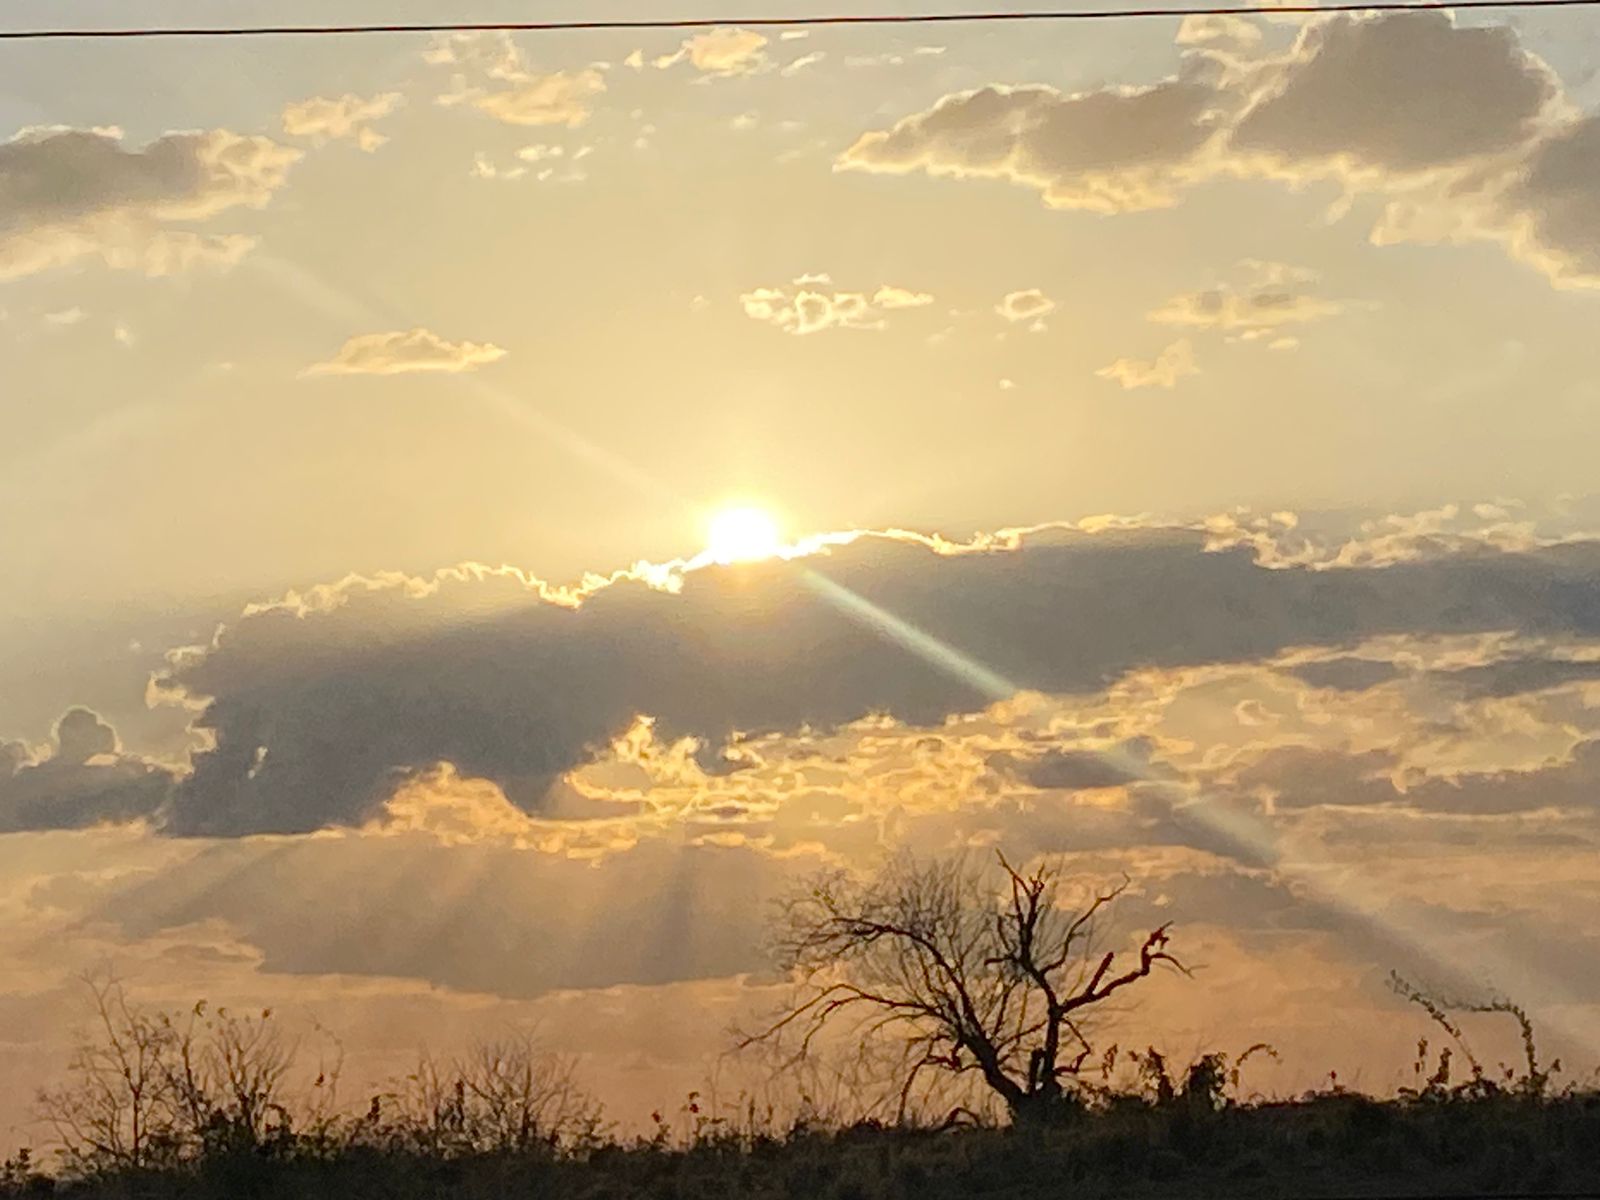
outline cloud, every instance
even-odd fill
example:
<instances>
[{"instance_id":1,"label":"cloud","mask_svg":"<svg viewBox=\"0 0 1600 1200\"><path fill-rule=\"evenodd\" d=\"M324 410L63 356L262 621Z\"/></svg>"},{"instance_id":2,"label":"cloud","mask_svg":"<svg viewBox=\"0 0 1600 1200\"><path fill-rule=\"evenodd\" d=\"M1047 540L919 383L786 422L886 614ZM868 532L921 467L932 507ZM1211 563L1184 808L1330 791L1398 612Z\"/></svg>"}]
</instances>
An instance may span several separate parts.
<instances>
[{"instance_id":1,"label":"cloud","mask_svg":"<svg viewBox=\"0 0 1600 1200\"><path fill-rule=\"evenodd\" d=\"M766 905L790 874L749 849L652 844L630 852L610 870L596 870L588 863L491 843L444 846L424 836L288 840L275 846L248 839L209 847L182 870L127 882L94 915L139 938L213 919L259 950L267 970L303 975L344 974L416 979L469 993L529 998L554 991L656 984L758 971L765 965L759 948ZM473 908L474 895L504 915L490 921ZM632 881L622 888L618 870Z\"/></svg>"},{"instance_id":2,"label":"cloud","mask_svg":"<svg viewBox=\"0 0 1600 1200\"><path fill-rule=\"evenodd\" d=\"M0 833L39 829L80 829L102 824L157 819L170 799L176 776L170 769L121 752L114 729L91 710L77 707L69 709L56 724L53 746L40 755L19 742L0 742Z\"/></svg>"},{"instance_id":3,"label":"cloud","mask_svg":"<svg viewBox=\"0 0 1600 1200\"><path fill-rule=\"evenodd\" d=\"M1188 179L1201 170L1202 152L1212 138L1217 92L1202 82L1180 77L1143 88L1110 88L1070 95L1045 86L1010 87L997 85L946 96L929 110L907 116L888 129L864 134L836 160L836 169L893 174L925 173L937 177L1003 179L1039 190L1048 206L1111 213L1163 207L1173 204Z\"/></svg>"},{"instance_id":4,"label":"cloud","mask_svg":"<svg viewBox=\"0 0 1600 1200\"><path fill-rule=\"evenodd\" d=\"M1366 19L1348 18L1307 27L1290 53L1262 69L1259 98L1233 130L1231 151L1237 172L1270 175L1296 184L1312 178L1337 177L1352 195L1367 189L1389 199L1370 237L1375 244L1492 241L1564 286L1600 287L1600 258L1592 232L1600 204L1600 176L1593 170L1596 117L1565 115L1570 106L1549 66L1520 46L1515 31L1505 26L1457 26L1446 13L1418 13ZM1428 71L1402 70L1400 63L1427 61Z\"/></svg>"},{"instance_id":5,"label":"cloud","mask_svg":"<svg viewBox=\"0 0 1600 1200\"><path fill-rule=\"evenodd\" d=\"M514 86L475 97L472 102L478 109L507 123L519 125L562 125L573 128L586 122L591 113L593 98L606 90L604 78L598 70L589 68L573 72L561 72L522 79Z\"/></svg>"},{"instance_id":6,"label":"cloud","mask_svg":"<svg viewBox=\"0 0 1600 1200\"><path fill-rule=\"evenodd\" d=\"M1592 658L1565 658L1526 656L1461 667L1441 673L1440 682L1472 696L1501 697L1548 690L1576 682L1600 681L1600 661Z\"/></svg>"},{"instance_id":7,"label":"cloud","mask_svg":"<svg viewBox=\"0 0 1600 1200\"><path fill-rule=\"evenodd\" d=\"M126 148L117 130L49 128L26 130L0 145L0 279L12 278L85 260L96 260L112 268L165 276L201 265L228 267L251 248L255 240L243 234L208 235L185 228L236 208L261 208L282 185L301 152L263 137L236 134L226 130L167 134L134 151Z\"/></svg>"},{"instance_id":8,"label":"cloud","mask_svg":"<svg viewBox=\"0 0 1600 1200\"><path fill-rule=\"evenodd\" d=\"M55 732L57 747L55 758L68 765L84 765L94 756L115 754L118 748L116 736L111 726L103 722L98 715L89 709L78 707L68 710L58 722Z\"/></svg>"},{"instance_id":9,"label":"cloud","mask_svg":"<svg viewBox=\"0 0 1600 1200\"><path fill-rule=\"evenodd\" d=\"M1152 387L1172 389L1183 377L1200 373L1194 360L1192 344L1186 339L1180 339L1166 346L1153 360L1119 358L1095 372L1096 376L1117 382L1125 389Z\"/></svg>"},{"instance_id":10,"label":"cloud","mask_svg":"<svg viewBox=\"0 0 1600 1200\"><path fill-rule=\"evenodd\" d=\"M815 51L798 56L783 67L780 73L785 77L791 77L827 58L826 52Z\"/></svg>"},{"instance_id":11,"label":"cloud","mask_svg":"<svg viewBox=\"0 0 1600 1200\"><path fill-rule=\"evenodd\" d=\"M474 156L471 172L473 178L488 180L499 180L512 181L525 177L528 173L528 168L524 165L498 165L484 153L478 152Z\"/></svg>"},{"instance_id":12,"label":"cloud","mask_svg":"<svg viewBox=\"0 0 1600 1200\"><path fill-rule=\"evenodd\" d=\"M1244 277L1241 282L1224 282L1204 290L1174 296L1147 315L1151 321L1197 329L1242 333L1257 337L1282 326L1306 323L1341 314L1345 307L1342 303L1313 295L1309 289L1316 284L1316 273L1278 263L1246 260L1240 264Z\"/></svg>"},{"instance_id":13,"label":"cloud","mask_svg":"<svg viewBox=\"0 0 1600 1200\"><path fill-rule=\"evenodd\" d=\"M1516 32L1504 26L1457 26L1449 13L1428 12L1366 18L1347 17L1307 24L1289 53L1264 67L1255 100L1231 132L1231 152L1248 168L1299 179L1329 175L1383 181L1464 167L1479 159L1517 149L1532 139L1558 90L1556 78L1541 61L1519 48Z\"/></svg>"},{"instance_id":14,"label":"cloud","mask_svg":"<svg viewBox=\"0 0 1600 1200\"><path fill-rule=\"evenodd\" d=\"M1492 815L1568 809L1592 815L1600 789L1600 740L1585 740L1560 761L1531 767L1432 776L1403 787L1395 782L1401 766L1391 754L1376 749L1354 754L1336 749L1281 748L1270 750L1237 775L1234 784L1242 790L1269 795L1274 806L1284 809L1387 806L1412 812L1464 815Z\"/></svg>"},{"instance_id":15,"label":"cloud","mask_svg":"<svg viewBox=\"0 0 1600 1200\"><path fill-rule=\"evenodd\" d=\"M1041 318L1054 310L1056 306L1054 300L1039 289L1033 288L1007 294L996 308L996 313L1010 322L1031 321Z\"/></svg>"},{"instance_id":16,"label":"cloud","mask_svg":"<svg viewBox=\"0 0 1600 1200\"><path fill-rule=\"evenodd\" d=\"M1314 180L1335 180L1345 191L1329 215L1344 215L1358 196L1371 193L1387 203L1370 236L1374 244L1492 241L1564 286L1600 287L1600 170L1600 116L1572 114L1555 73L1505 26L1458 25L1448 12L1331 15L1305 24L1293 45L1279 54L1263 53L1256 25L1231 18L1188 17L1179 30L1182 65L1173 79L1068 95L1048 87L995 85L951 94L884 129L866 132L835 161L837 170L1006 180L1038 190L1049 207L1117 213L1176 205L1188 188L1221 178L1271 179L1296 188ZM1242 301L1201 300L1238 316Z\"/></svg>"},{"instance_id":17,"label":"cloud","mask_svg":"<svg viewBox=\"0 0 1600 1200\"><path fill-rule=\"evenodd\" d=\"M475 154L471 175L480 179L513 181L529 176L540 182L573 183L582 182L588 178L587 172L579 164L595 152L592 144L581 145L571 150L561 144L535 143L516 150L517 163L498 164L482 151Z\"/></svg>"},{"instance_id":18,"label":"cloud","mask_svg":"<svg viewBox=\"0 0 1600 1200\"><path fill-rule=\"evenodd\" d=\"M465 372L503 358L507 351L491 343L451 342L420 326L411 330L357 335L348 339L332 359L309 366L302 373L307 376L365 374L384 375L418 372Z\"/></svg>"},{"instance_id":19,"label":"cloud","mask_svg":"<svg viewBox=\"0 0 1600 1200\"><path fill-rule=\"evenodd\" d=\"M1558 286L1600 288L1600 238L1594 233L1600 220L1600 171L1595 165L1600 146L1600 116L1588 114L1569 121L1532 145L1524 158L1510 165L1501 178L1487 180L1476 203L1446 195L1397 200L1389 206L1372 237L1376 243L1491 240L1502 244L1513 257L1542 271Z\"/></svg>"},{"instance_id":20,"label":"cloud","mask_svg":"<svg viewBox=\"0 0 1600 1200\"><path fill-rule=\"evenodd\" d=\"M1313 687L1353 691L1365 691L1379 684L1392 681L1403 669L1388 661L1347 657L1307 662L1290 668L1288 672Z\"/></svg>"},{"instance_id":21,"label":"cloud","mask_svg":"<svg viewBox=\"0 0 1600 1200\"><path fill-rule=\"evenodd\" d=\"M937 726L952 714L982 711L993 699L982 678L910 652L815 580L821 576L1027 692L1056 695L1094 691L1132 670L1266 658L1291 646L1330 645L1402 630L1417 636L1515 628L1581 637L1600 634L1600 610L1582 598L1590 576L1600 580L1600 554L1590 542L1502 551L1481 540L1420 539L1404 554L1358 553L1341 544L1298 566L1261 565L1264 550L1195 532L1109 528L1103 533L1042 532L1015 548L940 553L936 543L864 537L819 557L691 571L677 580L623 576L578 600L511 570L443 572L436 580L356 580L248 614L222 631L212 646L176 657L160 692L205 705L196 723L214 742L181 785L168 828L179 833L292 832L371 821L405 780L448 762L461 778L489 780L524 813L540 814L555 780L589 762L641 714L653 715L662 734L718 748L741 731L827 729L880 714L914 725ZM1246 694L1227 698L1230 715Z\"/></svg>"},{"instance_id":22,"label":"cloud","mask_svg":"<svg viewBox=\"0 0 1600 1200\"><path fill-rule=\"evenodd\" d=\"M457 33L440 38L423 56L428 63L455 68L451 89L435 98L438 105L449 107L467 104L508 124L528 126L563 125L573 129L587 122L596 97L608 90L603 73L596 67L541 73L533 72L508 33Z\"/></svg>"},{"instance_id":23,"label":"cloud","mask_svg":"<svg viewBox=\"0 0 1600 1200\"><path fill-rule=\"evenodd\" d=\"M722 27L688 37L674 53L656 58L655 65L663 70L686 59L696 70L711 76L726 77L752 73L765 67L769 62L765 50L770 40L756 31L734 27Z\"/></svg>"},{"instance_id":24,"label":"cloud","mask_svg":"<svg viewBox=\"0 0 1600 1200\"><path fill-rule=\"evenodd\" d=\"M1174 42L1181 46L1210 45L1218 44L1239 48L1253 47L1262 40L1261 28L1252 21L1235 16L1212 14L1190 14L1182 19Z\"/></svg>"},{"instance_id":25,"label":"cloud","mask_svg":"<svg viewBox=\"0 0 1600 1200\"><path fill-rule=\"evenodd\" d=\"M1121 787L1137 781L1137 775L1103 755L1091 751L1054 749L1035 759L1020 759L1014 756L1002 757L995 765L1015 772L1017 776L1032 787L1049 790L1076 790Z\"/></svg>"},{"instance_id":26,"label":"cloud","mask_svg":"<svg viewBox=\"0 0 1600 1200\"><path fill-rule=\"evenodd\" d=\"M741 295L740 300L746 315L754 320L770 324L790 334L805 335L833 328L877 330L886 327L886 314L894 311L925 307L933 303L932 295L893 285L884 284L872 293L833 291L831 277L824 275L801 276L791 287L757 289Z\"/></svg>"},{"instance_id":27,"label":"cloud","mask_svg":"<svg viewBox=\"0 0 1600 1200\"><path fill-rule=\"evenodd\" d=\"M890 285L883 285L872 295L872 304L883 309L893 309L925 307L934 303L934 297L929 293L913 291Z\"/></svg>"},{"instance_id":28,"label":"cloud","mask_svg":"<svg viewBox=\"0 0 1600 1200\"><path fill-rule=\"evenodd\" d=\"M372 123L390 114L403 101L400 93L388 92L366 98L348 93L335 97L315 97L287 105L282 112L282 122L285 133L291 136L309 137L317 142L353 138L364 152L374 151L389 139L372 128Z\"/></svg>"},{"instance_id":29,"label":"cloud","mask_svg":"<svg viewBox=\"0 0 1600 1200\"><path fill-rule=\"evenodd\" d=\"M470 31L440 34L422 55L423 61L433 65L452 67L470 75L499 80L517 79L527 71L527 64L520 50L506 31Z\"/></svg>"},{"instance_id":30,"label":"cloud","mask_svg":"<svg viewBox=\"0 0 1600 1200\"><path fill-rule=\"evenodd\" d=\"M887 66L902 66L916 57L938 56L944 54L947 48L942 46L920 45L911 50L909 56L905 52L889 51L872 54L847 56L842 60L846 66L854 69Z\"/></svg>"}]
</instances>

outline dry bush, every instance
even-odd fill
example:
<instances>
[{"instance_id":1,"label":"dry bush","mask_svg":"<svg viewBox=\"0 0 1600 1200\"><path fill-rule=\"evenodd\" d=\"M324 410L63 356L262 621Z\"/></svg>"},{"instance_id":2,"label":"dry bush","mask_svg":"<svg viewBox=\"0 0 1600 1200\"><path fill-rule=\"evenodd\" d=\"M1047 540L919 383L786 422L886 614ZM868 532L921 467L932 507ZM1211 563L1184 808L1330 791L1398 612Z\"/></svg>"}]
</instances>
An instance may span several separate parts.
<instances>
[{"instance_id":1,"label":"dry bush","mask_svg":"<svg viewBox=\"0 0 1600 1200\"><path fill-rule=\"evenodd\" d=\"M519 1154L582 1150L598 1142L604 1128L601 1106L576 1081L574 1059L545 1050L532 1034L523 1033L480 1044L461 1057L445 1061L422 1053L414 1069L387 1092L373 1097L366 1120L366 1138L448 1158L474 1154Z\"/></svg>"}]
</instances>

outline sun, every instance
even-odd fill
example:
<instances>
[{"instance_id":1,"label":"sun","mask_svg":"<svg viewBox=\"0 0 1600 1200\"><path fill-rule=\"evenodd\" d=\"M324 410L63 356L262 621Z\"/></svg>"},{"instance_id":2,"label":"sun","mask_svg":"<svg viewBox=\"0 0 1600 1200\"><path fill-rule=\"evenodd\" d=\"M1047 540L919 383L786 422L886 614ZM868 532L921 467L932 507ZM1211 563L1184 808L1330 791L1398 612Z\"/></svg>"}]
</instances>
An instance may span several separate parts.
<instances>
[{"instance_id":1,"label":"sun","mask_svg":"<svg viewBox=\"0 0 1600 1200\"><path fill-rule=\"evenodd\" d=\"M774 557L783 548L778 522L769 512L756 507L734 507L719 511L709 523L707 553L719 564L754 561Z\"/></svg>"}]
</instances>

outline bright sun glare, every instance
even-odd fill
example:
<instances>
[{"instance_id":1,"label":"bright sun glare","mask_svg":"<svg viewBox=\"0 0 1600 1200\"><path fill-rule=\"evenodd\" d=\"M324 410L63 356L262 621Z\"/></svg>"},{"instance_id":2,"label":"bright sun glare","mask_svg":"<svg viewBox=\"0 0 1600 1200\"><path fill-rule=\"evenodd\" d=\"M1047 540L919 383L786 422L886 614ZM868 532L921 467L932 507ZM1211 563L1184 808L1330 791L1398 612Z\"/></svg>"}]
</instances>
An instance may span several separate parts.
<instances>
[{"instance_id":1,"label":"bright sun glare","mask_svg":"<svg viewBox=\"0 0 1600 1200\"><path fill-rule=\"evenodd\" d=\"M782 545L777 521L764 510L753 507L736 507L721 511L711 521L708 531L708 551L714 560L723 564L753 561L771 557L778 553Z\"/></svg>"}]
</instances>

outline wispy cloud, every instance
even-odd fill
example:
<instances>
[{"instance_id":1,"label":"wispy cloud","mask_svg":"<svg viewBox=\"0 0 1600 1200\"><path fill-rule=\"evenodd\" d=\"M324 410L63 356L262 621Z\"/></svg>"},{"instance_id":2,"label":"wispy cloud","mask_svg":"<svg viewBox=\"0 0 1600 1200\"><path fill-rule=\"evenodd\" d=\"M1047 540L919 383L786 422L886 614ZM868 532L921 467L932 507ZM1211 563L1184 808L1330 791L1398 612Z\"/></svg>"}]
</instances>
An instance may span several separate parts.
<instances>
[{"instance_id":1,"label":"wispy cloud","mask_svg":"<svg viewBox=\"0 0 1600 1200\"><path fill-rule=\"evenodd\" d=\"M349 338L331 359L310 365L302 373L307 376L336 375L390 375L418 372L462 373L505 357L506 350L492 344L467 341L451 342L424 328L359 335Z\"/></svg>"}]
</instances>

